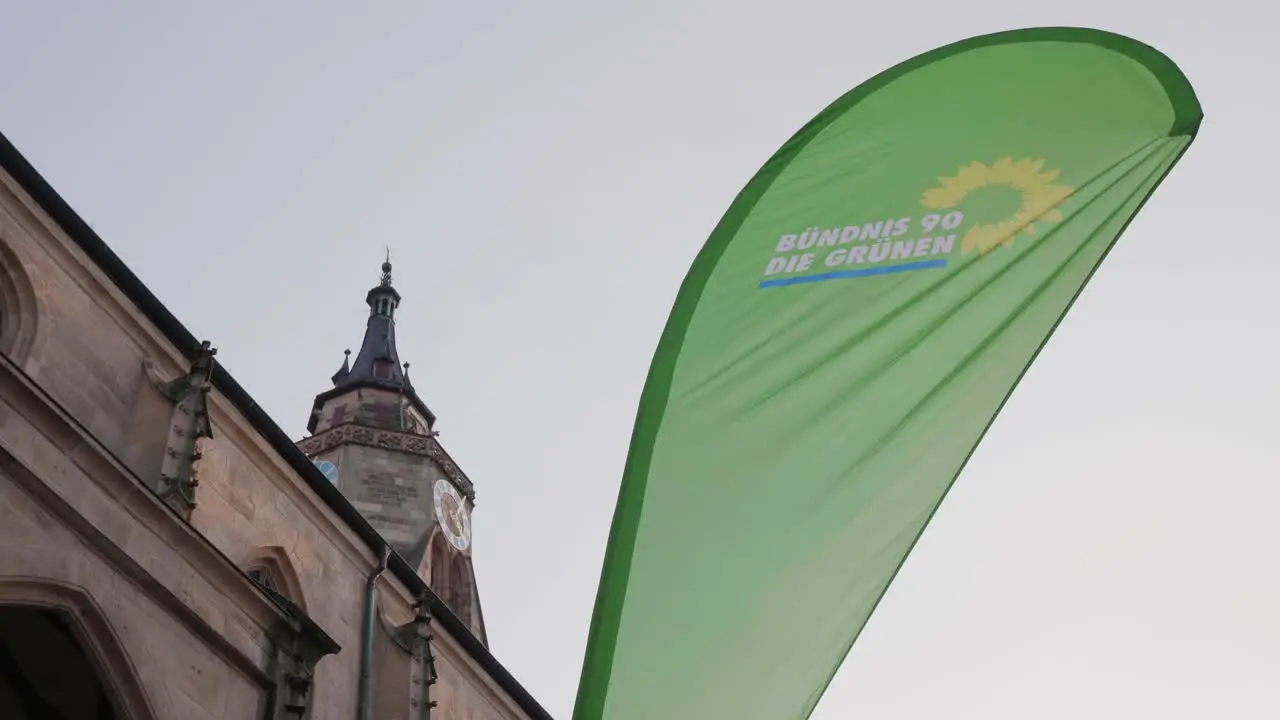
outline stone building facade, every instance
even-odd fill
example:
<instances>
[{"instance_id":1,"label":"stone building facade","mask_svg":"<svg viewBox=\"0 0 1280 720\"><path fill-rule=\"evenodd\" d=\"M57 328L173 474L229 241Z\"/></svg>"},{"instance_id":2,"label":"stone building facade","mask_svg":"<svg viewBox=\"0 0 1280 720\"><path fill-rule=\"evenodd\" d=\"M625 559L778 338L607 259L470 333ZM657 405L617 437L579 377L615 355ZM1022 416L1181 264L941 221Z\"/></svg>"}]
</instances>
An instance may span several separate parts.
<instances>
[{"instance_id":1,"label":"stone building facade","mask_svg":"<svg viewBox=\"0 0 1280 720\"><path fill-rule=\"evenodd\" d=\"M400 302L388 264L366 299L371 314L362 347L316 399L306 438L295 444L218 364L214 347L201 342L170 314L10 144L0 135L0 718L7 720L176 720L285 718L319 720L544 720L550 717L489 652L470 556L470 515L476 490L435 437L435 417L416 393L394 347L394 314Z\"/></svg>"}]
</instances>

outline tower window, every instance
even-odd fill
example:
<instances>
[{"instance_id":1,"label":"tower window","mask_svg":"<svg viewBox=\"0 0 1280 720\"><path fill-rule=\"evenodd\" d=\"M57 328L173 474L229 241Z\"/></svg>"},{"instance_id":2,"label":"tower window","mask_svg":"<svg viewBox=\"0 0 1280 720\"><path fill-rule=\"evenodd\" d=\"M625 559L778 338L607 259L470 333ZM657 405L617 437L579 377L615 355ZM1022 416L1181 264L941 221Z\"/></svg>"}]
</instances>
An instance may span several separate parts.
<instances>
[{"instance_id":1,"label":"tower window","mask_svg":"<svg viewBox=\"0 0 1280 720\"><path fill-rule=\"evenodd\" d=\"M374 375L377 379L386 380L390 379L391 375L391 370L394 364L389 360L383 359L379 359L374 362L373 370Z\"/></svg>"}]
</instances>

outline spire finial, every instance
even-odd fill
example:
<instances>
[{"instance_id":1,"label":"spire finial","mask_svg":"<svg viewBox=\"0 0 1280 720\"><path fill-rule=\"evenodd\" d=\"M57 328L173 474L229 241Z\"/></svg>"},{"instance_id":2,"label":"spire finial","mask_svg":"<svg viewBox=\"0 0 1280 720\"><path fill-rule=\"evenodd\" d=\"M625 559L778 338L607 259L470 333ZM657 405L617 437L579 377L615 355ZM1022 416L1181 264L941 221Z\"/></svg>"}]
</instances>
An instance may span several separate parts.
<instances>
[{"instance_id":1,"label":"spire finial","mask_svg":"<svg viewBox=\"0 0 1280 720\"><path fill-rule=\"evenodd\" d=\"M380 286L390 286L392 283L391 270L392 272L392 265L390 259L390 250L388 245L385 249L385 260L381 267L382 272L380 280Z\"/></svg>"},{"instance_id":2,"label":"spire finial","mask_svg":"<svg viewBox=\"0 0 1280 720\"><path fill-rule=\"evenodd\" d=\"M342 364L338 371L331 377L332 382L336 386L349 375L351 371L350 362L351 350L347 348L344 352L344 359Z\"/></svg>"}]
</instances>

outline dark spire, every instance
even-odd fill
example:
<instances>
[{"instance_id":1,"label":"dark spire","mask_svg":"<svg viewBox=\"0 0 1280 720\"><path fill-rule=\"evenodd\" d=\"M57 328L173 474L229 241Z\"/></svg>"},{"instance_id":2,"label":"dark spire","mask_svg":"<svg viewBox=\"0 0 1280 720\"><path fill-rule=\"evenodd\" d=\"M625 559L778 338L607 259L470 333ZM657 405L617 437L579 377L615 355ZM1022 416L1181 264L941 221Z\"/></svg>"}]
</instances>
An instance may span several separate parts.
<instances>
[{"instance_id":1,"label":"dark spire","mask_svg":"<svg viewBox=\"0 0 1280 720\"><path fill-rule=\"evenodd\" d=\"M334 383L336 387L363 384L399 390L412 390L399 359L396 345L394 315L402 298L392 285L392 266L388 258L381 266L382 271L378 285L368 291L366 298L370 313L363 342L348 372L339 380Z\"/></svg>"},{"instance_id":2,"label":"dark spire","mask_svg":"<svg viewBox=\"0 0 1280 720\"><path fill-rule=\"evenodd\" d=\"M396 391L406 396L411 403L419 407L430 423L434 423L434 417L415 393L407 373L408 364L400 362L395 337L395 314L402 298L392 285L392 267L389 250L382 266L378 284L366 293L366 302L370 310L362 343L353 361L348 349L342 367L330 378L335 387L317 398L317 403L330 396L356 388L377 388ZM314 431L314 419L310 431Z\"/></svg>"},{"instance_id":3,"label":"dark spire","mask_svg":"<svg viewBox=\"0 0 1280 720\"><path fill-rule=\"evenodd\" d=\"M338 371L331 377L331 380L335 386L339 385L342 380L350 373L350 361L351 349L344 349L344 360L342 365Z\"/></svg>"}]
</instances>

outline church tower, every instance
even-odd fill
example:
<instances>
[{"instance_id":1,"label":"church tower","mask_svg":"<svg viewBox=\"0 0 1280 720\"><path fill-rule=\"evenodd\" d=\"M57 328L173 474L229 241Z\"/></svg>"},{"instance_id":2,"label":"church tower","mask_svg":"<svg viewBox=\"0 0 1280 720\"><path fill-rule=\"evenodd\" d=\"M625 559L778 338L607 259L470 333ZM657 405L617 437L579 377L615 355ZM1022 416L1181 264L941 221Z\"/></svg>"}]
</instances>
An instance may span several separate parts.
<instances>
[{"instance_id":1,"label":"church tower","mask_svg":"<svg viewBox=\"0 0 1280 720\"><path fill-rule=\"evenodd\" d=\"M415 391L409 377L409 363L400 363L395 337L395 318L402 298L393 285L389 258L382 266L381 280L365 296L370 313L361 346L353 361L349 349L341 367L331 378L333 387L316 396L307 428L310 435L297 444L399 554L409 562L482 643L488 644L471 561L471 514L475 498L473 485L440 444L434 427L437 419Z\"/></svg>"}]
</instances>

